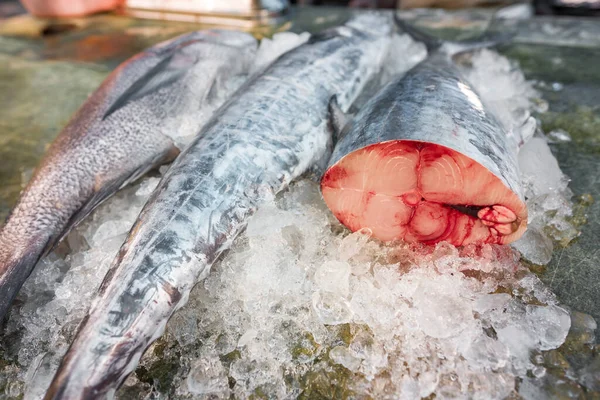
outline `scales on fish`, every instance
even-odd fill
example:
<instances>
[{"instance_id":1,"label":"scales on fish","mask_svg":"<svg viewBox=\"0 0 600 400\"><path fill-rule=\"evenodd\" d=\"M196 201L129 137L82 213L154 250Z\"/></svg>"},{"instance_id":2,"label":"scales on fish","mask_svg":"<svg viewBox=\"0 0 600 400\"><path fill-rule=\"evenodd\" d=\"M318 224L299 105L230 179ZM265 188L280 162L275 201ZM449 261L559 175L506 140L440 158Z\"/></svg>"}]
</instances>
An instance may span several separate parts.
<instances>
[{"instance_id":1,"label":"scales on fish","mask_svg":"<svg viewBox=\"0 0 600 400\"><path fill-rule=\"evenodd\" d=\"M145 349L161 335L170 316L183 305L196 282L207 275L212 264L242 230L257 207L267 201L315 164L330 157L331 136L326 123L328 101L336 94L343 109L348 109L368 81L379 70L391 39L392 22L388 15L365 14L352 19L344 25L327 30L280 57L266 69L249 80L215 115L198 136L173 164L144 208L112 265L88 314L84 320L46 395L47 399L103 398L111 396L137 364Z\"/></svg>"},{"instance_id":2,"label":"scales on fish","mask_svg":"<svg viewBox=\"0 0 600 400\"><path fill-rule=\"evenodd\" d=\"M212 30L186 34L155 46L121 64L86 101L50 147L0 233L0 320L6 314L14 298L40 258L47 253L98 205L124 186L140 177L153 168L173 160L180 152L169 136L187 131L192 135L201 128L200 112L218 106L220 101L214 95L228 78L248 73L256 50L256 39L245 33L221 30Z\"/></svg>"},{"instance_id":3,"label":"scales on fish","mask_svg":"<svg viewBox=\"0 0 600 400\"><path fill-rule=\"evenodd\" d=\"M351 121L345 124L343 115L335 110L335 101L330 105L337 116L334 121L340 132L329 166L321 181L322 194L327 205L338 219L353 231L368 228L374 237L387 241L399 239L410 242L436 243L446 241L456 245L475 243L507 244L518 239L526 229L527 211L520 185L516 154L511 148L506 131L493 114L488 111L477 93L462 75L451 59L453 54L487 45L474 43L450 45L432 41L400 22L407 32L417 39L426 41L430 56L401 77L391 82L369 101Z\"/></svg>"}]
</instances>

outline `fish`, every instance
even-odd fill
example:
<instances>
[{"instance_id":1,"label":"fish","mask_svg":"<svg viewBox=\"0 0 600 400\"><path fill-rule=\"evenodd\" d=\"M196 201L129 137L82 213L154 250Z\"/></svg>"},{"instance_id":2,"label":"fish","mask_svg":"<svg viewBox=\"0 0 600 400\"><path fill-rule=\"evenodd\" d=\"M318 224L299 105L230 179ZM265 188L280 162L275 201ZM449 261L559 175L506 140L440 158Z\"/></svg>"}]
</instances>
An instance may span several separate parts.
<instances>
[{"instance_id":1,"label":"fish","mask_svg":"<svg viewBox=\"0 0 600 400\"><path fill-rule=\"evenodd\" d=\"M328 105L332 95L338 96L340 108L346 111L369 79L379 71L390 42L393 26L391 15L369 13L355 17L343 24L314 35L305 43L282 55L263 71L247 81L215 114L199 135L171 166L147 202L110 268L87 315L82 322L46 394L45 399L85 399L110 398L138 363L144 351L162 334L171 315L186 303L192 287L207 276L212 265L246 226L248 219L260 205L267 202L313 166L330 156L332 140L327 121Z\"/></svg>"},{"instance_id":2,"label":"fish","mask_svg":"<svg viewBox=\"0 0 600 400\"><path fill-rule=\"evenodd\" d=\"M169 135L189 131L194 134L201 128L200 111L216 106L219 101L218 92L224 89L229 78L248 73L257 47L257 41L249 34L222 30L208 30L189 33L156 45L129 59L116 68L83 104L51 145L0 231L0 320L5 317L16 295L40 259L54 248L68 233L100 204L121 188L136 180L152 169L176 158L180 151Z\"/></svg>"},{"instance_id":3,"label":"fish","mask_svg":"<svg viewBox=\"0 0 600 400\"><path fill-rule=\"evenodd\" d=\"M388 242L396 240L432 244L445 241L457 246L486 243L508 244L522 236L527 226L527 208L520 183L516 152L505 128L485 105L475 89L463 76L453 60L453 56L506 41L508 36L489 34L482 40L459 43L443 42L430 37L396 18L403 31L428 47L428 57L405 74L392 80L367 102L355 116L344 115L333 100L330 106L333 124L338 132L338 138L327 169L321 180L321 190L324 201L335 217L352 231L365 230L378 239Z\"/></svg>"}]
</instances>

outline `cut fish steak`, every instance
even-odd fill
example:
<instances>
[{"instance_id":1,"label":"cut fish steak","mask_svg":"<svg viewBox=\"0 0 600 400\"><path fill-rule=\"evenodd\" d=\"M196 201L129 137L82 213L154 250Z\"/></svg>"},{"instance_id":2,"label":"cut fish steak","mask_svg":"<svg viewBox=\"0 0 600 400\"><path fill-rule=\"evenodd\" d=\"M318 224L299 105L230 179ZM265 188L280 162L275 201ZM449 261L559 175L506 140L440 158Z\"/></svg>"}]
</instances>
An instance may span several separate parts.
<instances>
[{"instance_id":1,"label":"cut fish steak","mask_svg":"<svg viewBox=\"0 0 600 400\"><path fill-rule=\"evenodd\" d=\"M342 130L328 169L322 178L321 185L324 200L335 216L351 230L369 229L375 237L385 241L399 240L428 243L446 241L456 245L475 243L507 244L516 240L526 231L527 210L521 191L516 156L509 145L505 131L496 118L487 110L477 93L464 78L447 53L438 50L405 75L386 85Z\"/></svg>"}]
</instances>

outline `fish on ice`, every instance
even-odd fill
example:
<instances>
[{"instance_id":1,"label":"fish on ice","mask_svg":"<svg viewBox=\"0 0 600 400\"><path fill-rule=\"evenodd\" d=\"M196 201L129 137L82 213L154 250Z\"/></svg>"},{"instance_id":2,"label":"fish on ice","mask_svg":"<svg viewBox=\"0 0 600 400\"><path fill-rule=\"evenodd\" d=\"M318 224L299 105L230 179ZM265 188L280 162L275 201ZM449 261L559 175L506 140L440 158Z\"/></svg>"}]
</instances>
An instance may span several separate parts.
<instances>
[{"instance_id":1,"label":"fish on ice","mask_svg":"<svg viewBox=\"0 0 600 400\"><path fill-rule=\"evenodd\" d=\"M209 30L186 34L154 46L122 63L86 101L51 145L0 232L0 320L5 316L19 290L41 257L47 253L98 205L124 186L140 177L156 166L172 161L180 152L168 135L191 129L195 134L201 127L197 114L210 103L216 101L215 96L228 78L248 73L258 44L253 37L245 33L221 30Z\"/></svg>"},{"instance_id":2,"label":"fish on ice","mask_svg":"<svg viewBox=\"0 0 600 400\"><path fill-rule=\"evenodd\" d=\"M379 70L391 39L393 24L388 14L366 14L355 17L345 24L312 36L308 42L286 53L259 74L248 80L213 117L200 134L175 161L145 206L101 285L99 292L61 364L46 395L45 399L90 399L111 397L136 365L146 348L161 335L168 320L175 311L184 305L193 286L208 273L212 264L244 228L250 214L314 165L329 158L331 147L331 134L326 123L329 101L335 94L342 109L347 110L370 78Z\"/></svg>"}]
</instances>

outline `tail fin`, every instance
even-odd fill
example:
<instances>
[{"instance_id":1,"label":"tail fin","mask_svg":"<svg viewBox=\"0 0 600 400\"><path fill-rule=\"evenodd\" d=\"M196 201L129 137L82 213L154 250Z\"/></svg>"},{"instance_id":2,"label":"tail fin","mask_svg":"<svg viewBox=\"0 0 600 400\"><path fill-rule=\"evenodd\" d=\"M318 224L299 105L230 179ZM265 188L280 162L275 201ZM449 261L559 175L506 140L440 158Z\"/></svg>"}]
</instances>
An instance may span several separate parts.
<instances>
[{"instance_id":1,"label":"tail fin","mask_svg":"<svg viewBox=\"0 0 600 400\"><path fill-rule=\"evenodd\" d=\"M429 53L436 51L442 52L452 56L461 53L474 51L479 49L497 46L509 42L515 36L514 32L504 33L495 32L493 28L501 18L501 9L494 14L494 15L485 33L479 37L474 39L461 41L444 41L417 29L400 18L397 13L394 16L395 23L400 30L408 34L412 38L417 41L424 43Z\"/></svg>"}]
</instances>

